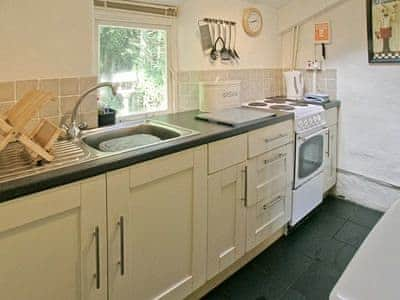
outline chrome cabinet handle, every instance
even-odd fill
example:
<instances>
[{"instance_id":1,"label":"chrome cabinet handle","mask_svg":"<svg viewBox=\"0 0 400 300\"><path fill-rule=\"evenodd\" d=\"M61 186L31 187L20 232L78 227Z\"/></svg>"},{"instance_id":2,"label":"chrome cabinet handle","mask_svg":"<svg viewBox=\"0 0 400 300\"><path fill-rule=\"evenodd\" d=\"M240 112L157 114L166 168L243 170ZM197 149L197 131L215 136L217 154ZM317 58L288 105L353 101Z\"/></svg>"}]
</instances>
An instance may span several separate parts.
<instances>
[{"instance_id":1,"label":"chrome cabinet handle","mask_svg":"<svg viewBox=\"0 0 400 300\"><path fill-rule=\"evenodd\" d=\"M268 160L264 160L264 164L266 165L277 161L280 160L285 157L285 154L284 153L280 153L276 158Z\"/></svg>"},{"instance_id":2,"label":"chrome cabinet handle","mask_svg":"<svg viewBox=\"0 0 400 300\"><path fill-rule=\"evenodd\" d=\"M274 138L267 138L266 137L265 142L268 143L278 140L287 136L288 135L282 134L280 134L280 135Z\"/></svg>"},{"instance_id":3,"label":"chrome cabinet handle","mask_svg":"<svg viewBox=\"0 0 400 300\"><path fill-rule=\"evenodd\" d=\"M269 203L268 204L264 204L262 207L263 210L267 210L270 207L274 205L279 202L282 198L283 197L279 196L278 197Z\"/></svg>"},{"instance_id":4,"label":"chrome cabinet handle","mask_svg":"<svg viewBox=\"0 0 400 300\"><path fill-rule=\"evenodd\" d=\"M124 241L124 218L122 215L119 220L118 225L120 229L120 259L119 263L120 267L120 272L121 276L124 276L125 272L125 260Z\"/></svg>"},{"instance_id":5,"label":"chrome cabinet handle","mask_svg":"<svg viewBox=\"0 0 400 300\"><path fill-rule=\"evenodd\" d=\"M282 198L281 196L278 196L271 204L270 206L274 205L283 199Z\"/></svg>"},{"instance_id":6,"label":"chrome cabinet handle","mask_svg":"<svg viewBox=\"0 0 400 300\"><path fill-rule=\"evenodd\" d=\"M243 173L245 177L244 192L244 198L242 198L242 200L244 204L244 206L247 206L247 200L248 184L248 166L246 166L242 172Z\"/></svg>"},{"instance_id":7,"label":"chrome cabinet handle","mask_svg":"<svg viewBox=\"0 0 400 300\"><path fill-rule=\"evenodd\" d=\"M93 234L94 238L95 238L96 252L96 272L94 275L94 277L96 281L96 289L100 290L99 289L101 288L100 283L100 233L99 226L96 226L95 230Z\"/></svg>"}]
</instances>

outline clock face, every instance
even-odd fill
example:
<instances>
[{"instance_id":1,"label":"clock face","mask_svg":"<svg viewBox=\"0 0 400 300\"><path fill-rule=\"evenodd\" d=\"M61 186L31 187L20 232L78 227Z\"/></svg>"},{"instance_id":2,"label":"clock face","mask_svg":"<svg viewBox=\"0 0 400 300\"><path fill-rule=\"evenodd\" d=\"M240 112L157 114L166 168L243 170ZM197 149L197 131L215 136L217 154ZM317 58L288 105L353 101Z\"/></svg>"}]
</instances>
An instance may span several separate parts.
<instances>
[{"instance_id":1,"label":"clock face","mask_svg":"<svg viewBox=\"0 0 400 300\"><path fill-rule=\"evenodd\" d=\"M249 35L254 36L258 35L262 30L263 25L263 21L262 16L260 11L256 9L248 9L244 11L243 25L244 29Z\"/></svg>"}]
</instances>

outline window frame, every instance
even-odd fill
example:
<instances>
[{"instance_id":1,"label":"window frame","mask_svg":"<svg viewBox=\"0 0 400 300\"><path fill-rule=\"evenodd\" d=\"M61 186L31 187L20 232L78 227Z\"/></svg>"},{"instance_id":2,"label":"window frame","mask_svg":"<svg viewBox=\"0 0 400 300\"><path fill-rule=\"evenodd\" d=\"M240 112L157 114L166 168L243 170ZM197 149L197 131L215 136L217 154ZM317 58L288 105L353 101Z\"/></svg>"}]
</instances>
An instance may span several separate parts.
<instances>
[{"instance_id":1,"label":"window frame","mask_svg":"<svg viewBox=\"0 0 400 300\"><path fill-rule=\"evenodd\" d=\"M137 120L149 118L156 115L160 115L177 111L177 56L177 35L176 18L168 16L161 16L138 12L102 8L94 7L93 54L93 64L95 72L98 76L99 38L99 26L117 26L150 29L156 29L165 30L167 34L167 93L168 97L167 110L154 112L148 112L118 116L117 121L118 122Z\"/></svg>"}]
</instances>

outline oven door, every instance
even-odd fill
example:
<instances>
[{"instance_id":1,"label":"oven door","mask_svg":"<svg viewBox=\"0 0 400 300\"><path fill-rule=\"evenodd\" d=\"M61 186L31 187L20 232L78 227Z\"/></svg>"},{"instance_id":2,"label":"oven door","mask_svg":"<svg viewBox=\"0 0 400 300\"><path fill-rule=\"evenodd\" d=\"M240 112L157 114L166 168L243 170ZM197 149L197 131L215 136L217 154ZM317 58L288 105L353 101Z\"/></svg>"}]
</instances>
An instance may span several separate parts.
<instances>
[{"instance_id":1,"label":"oven door","mask_svg":"<svg viewBox=\"0 0 400 300\"><path fill-rule=\"evenodd\" d=\"M319 174L323 172L324 166L325 153L327 148L327 144L328 142L327 137L328 129L326 128L315 133L307 135L297 135L296 140L296 157L295 180L295 189L299 187Z\"/></svg>"}]
</instances>

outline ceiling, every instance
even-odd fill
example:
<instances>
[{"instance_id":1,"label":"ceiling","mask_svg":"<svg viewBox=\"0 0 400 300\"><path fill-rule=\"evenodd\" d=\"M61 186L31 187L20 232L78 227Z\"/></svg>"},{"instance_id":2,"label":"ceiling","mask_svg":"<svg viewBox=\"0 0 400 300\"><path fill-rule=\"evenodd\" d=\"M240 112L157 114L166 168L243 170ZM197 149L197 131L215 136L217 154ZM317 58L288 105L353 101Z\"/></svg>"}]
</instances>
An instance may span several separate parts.
<instances>
[{"instance_id":1,"label":"ceiling","mask_svg":"<svg viewBox=\"0 0 400 300\"><path fill-rule=\"evenodd\" d=\"M281 7L287 4L290 0L260 0L256 2L263 2L268 4L277 8Z\"/></svg>"},{"instance_id":2,"label":"ceiling","mask_svg":"<svg viewBox=\"0 0 400 300\"><path fill-rule=\"evenodd\" d=\"M249 0L250 2L261 3L259 4L265 3L277 8L281 7L287 4L287 3L292 0ZM186 0L147 0L147 2L152 2L161 4L174 5L178 5L185 1Z\"/></svg>"}]
</instances>

